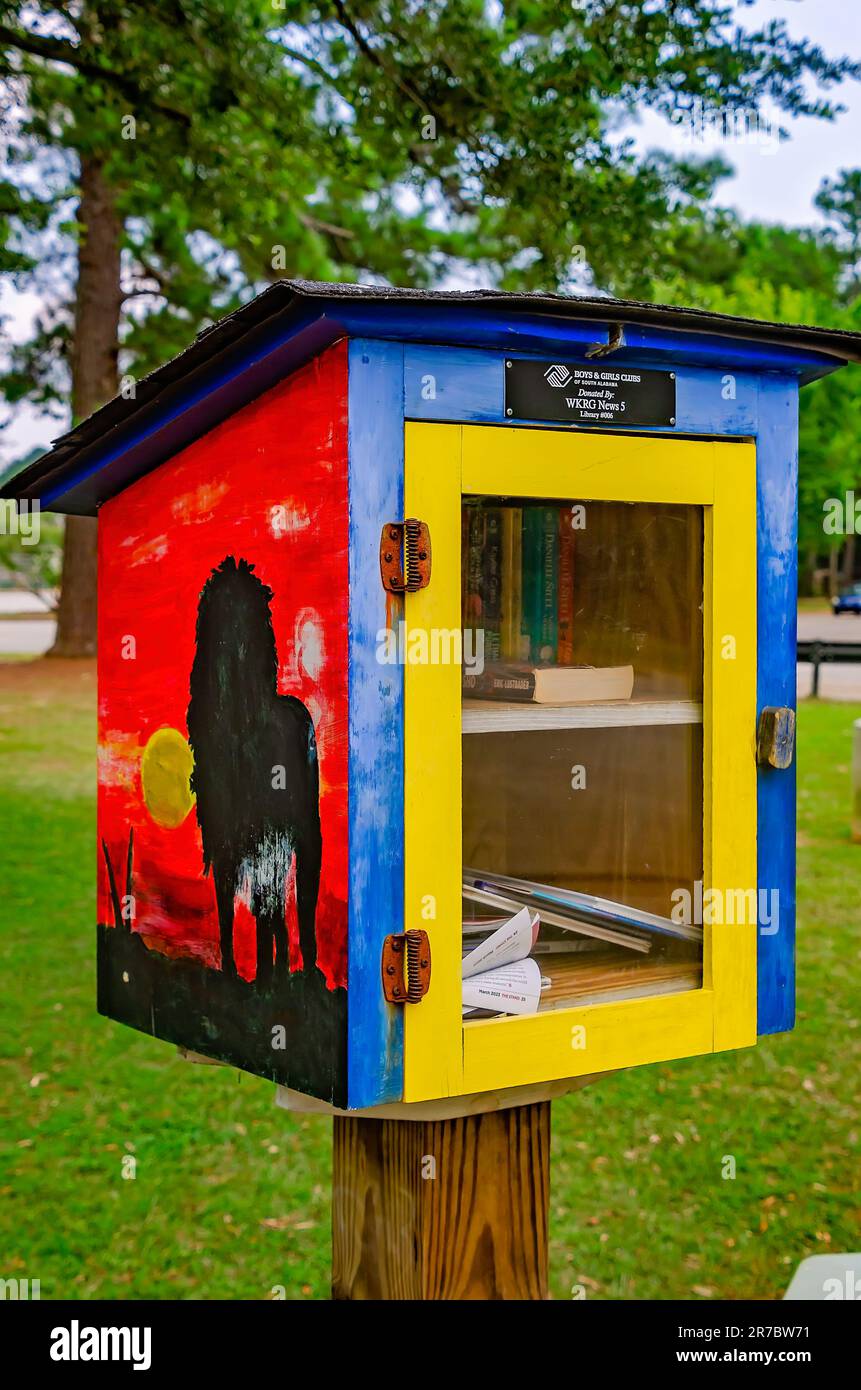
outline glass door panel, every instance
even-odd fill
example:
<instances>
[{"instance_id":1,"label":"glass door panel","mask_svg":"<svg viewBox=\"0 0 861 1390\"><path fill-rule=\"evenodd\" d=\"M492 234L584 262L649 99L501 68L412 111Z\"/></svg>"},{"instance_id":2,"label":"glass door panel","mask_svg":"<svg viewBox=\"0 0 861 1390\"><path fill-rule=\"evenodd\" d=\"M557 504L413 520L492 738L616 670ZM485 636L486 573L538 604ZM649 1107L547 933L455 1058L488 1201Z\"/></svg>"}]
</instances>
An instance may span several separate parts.
<instances>
[{"instance_id":1,"label":"glass door panel","mask_svg":"<svg viewBox=\"0 0 861 1390\"><path fill-rule=\"evenodd\" d=\"M494 931L525 908L535 939L527 956L535 965L471 993L468 1020L584 1004L696 989L702 985L702 932L690 918L703 878L703 684L704 520L702 507L682 504L468 496L463 499L461 519L461 616L464 632L462 747L463 940L465 953L482 947Z\"/></svg>"}]
</instances>

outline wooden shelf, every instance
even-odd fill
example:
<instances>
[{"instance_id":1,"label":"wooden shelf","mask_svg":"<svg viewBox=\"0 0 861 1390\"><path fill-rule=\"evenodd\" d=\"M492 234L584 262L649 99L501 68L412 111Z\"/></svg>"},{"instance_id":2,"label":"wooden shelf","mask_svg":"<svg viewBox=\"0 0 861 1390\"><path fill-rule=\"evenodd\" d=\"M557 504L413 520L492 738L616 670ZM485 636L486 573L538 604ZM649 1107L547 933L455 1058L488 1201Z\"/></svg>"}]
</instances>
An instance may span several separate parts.
<instances>
[{"instance_id":1,"label":"wooden shelf","mask_svg":"<svg viewBox=\"0 0 861 1390\"><path fill-rule=\"evenodd\" d=\"M542 972L552 980L550 989L542 993L539 1012L592 1004L685 991L702 988L702 966L699 960L674 960L663 958L621 958L618 953L601 952L557 957L536 957Z\"/></svg>"},{"instance_id":2,"label":"wooden shelf","mask_svg":"<svg viewBox=\"0 0 861 1390\"><path fill-rule=\"evenodd\" d=\"M698 725L702 723L702 705L696 702L683 700L657 701L639 700L561 705L546 705L524 702L484 701L469 699L463 701L462 730L464 734L586 728L599 728L668 725Z\"/></svg>"},{"instance_id":3,"label":"wooden shelf","mask_svg":"<svg viewBox=\"0 0 861 1390\"><path fill-rule=\"evenodd\" d=\"M538 1013L544 1013L591 1005L691 991L702 988L702 963L696 959L624 958L617 951L535 956L543 975L551 979L551 987L542 993ZM490 1018L471 1018L468 1014L463 1020L464 1028L480 1027L508 1021L517 1017L513 1015L496 1015Z\"/></svg>"}]
</instances>

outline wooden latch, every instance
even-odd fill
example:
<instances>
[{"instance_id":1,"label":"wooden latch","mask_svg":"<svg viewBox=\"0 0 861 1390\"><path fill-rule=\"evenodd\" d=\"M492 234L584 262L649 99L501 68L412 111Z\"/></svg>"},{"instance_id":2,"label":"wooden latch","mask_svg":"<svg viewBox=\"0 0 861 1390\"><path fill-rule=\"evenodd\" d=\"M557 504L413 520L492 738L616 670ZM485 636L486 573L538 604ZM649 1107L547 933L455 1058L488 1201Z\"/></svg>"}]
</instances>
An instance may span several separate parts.
<instances>
[{"instance_id":1,"label":"wooden latch","mask_svg":"<svg viewBox=\"0 0 861 1390\"><path fill-rule=\"evenodd\" d=\"M796 717L794 709L786 707L766 707L761 711L757 733L757 761L759 765L766 765L779 769L786 769L791 766L794 758Z\"/></svg>"},{"instance_id":2,"label":"wooden latch","mask_svg":"<svg viewBox=\"0 0 861 1390\"><path fill-rule=\"evenodd\" d=\"M397 1004L418 1003L428 992L431 973L430 943L427 933L420 929L412 929L404 933L387 935L384 940L382 955L382 976L384 996L388 1002Z\"/></svg>"},{"instance_id":3,"label":"wooden latch","mask_svg":"<svg viewBox=\"0 0 861 1390\"><path fill-rule=\"evenodd\" d=\"M382 529L380 547L380 566L383 589L393 593L411 593L427 587L430 580L431 566L431 548L430 533L427 524L417 519L408 519L402 522L387 522Z\"/></svg>"}]
</instances>

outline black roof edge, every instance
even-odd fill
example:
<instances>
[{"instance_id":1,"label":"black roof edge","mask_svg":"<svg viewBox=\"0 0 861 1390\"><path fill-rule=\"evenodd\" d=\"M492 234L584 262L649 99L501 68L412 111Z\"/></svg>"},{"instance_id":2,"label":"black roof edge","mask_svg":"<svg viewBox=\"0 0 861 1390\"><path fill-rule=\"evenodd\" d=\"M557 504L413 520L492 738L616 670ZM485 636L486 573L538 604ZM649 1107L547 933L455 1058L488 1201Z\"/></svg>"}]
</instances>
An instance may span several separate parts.
<instances>
[{"instance_id":1,"label":"black roof edge","mask_svg":"<svg viewBox=\"0 0 861 1390\"><path fill-rule=\"evenodd\" d=\"M765 321L699 309L600 296L570 296L546 292L521 292L486 289L462 290L427 290L295 279L277 281L239 308L201 331L187 348L137 382L133 399L118 395L53 442L52 448L6 482L0 492L4 499L33 494L54 476L62 473L75 456L108 439L111 433L128 430L137 417L145 419L156 402L163 405L179 389L232 353L252 335L285 314L298 316L316 301L435 304L460 303L503 309L510 313L546 312L549 317L657 326L669 330L754 341L830 358L836 367L850 361L861 362L861 333Z\"/></svg>"},{"instance_id":2,"label":"black roof edge","mask_svg":"<svg viewBox=\"0 0 861 1390\"><path fill-rule=\"evenodd\" d=\"M134 399L117 395L53 442L52 448L7 482L0 495L25 481L28 490L47 481L76 455L101 440L106 442L113 431L127 428L138 416L145 417L154 403L166 404L172 396L244 343L251 332L265 325L296 305L295 297L283 293L285 282L278 282L244 306L202 330L186 348L136 383Z\"/></svg>"}]
</instances>

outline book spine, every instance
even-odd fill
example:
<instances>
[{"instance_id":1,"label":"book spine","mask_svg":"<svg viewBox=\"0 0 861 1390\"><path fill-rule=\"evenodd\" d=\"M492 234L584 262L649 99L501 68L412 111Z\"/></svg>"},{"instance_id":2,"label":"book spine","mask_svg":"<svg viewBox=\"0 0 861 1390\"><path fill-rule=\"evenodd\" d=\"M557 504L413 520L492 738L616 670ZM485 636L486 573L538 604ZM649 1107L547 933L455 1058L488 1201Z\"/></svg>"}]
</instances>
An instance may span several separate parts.
<instances>
[{"instance_id":1,"label":"book spine","mask_svg":"<svg viewBox=\"0 0 861 1390\"><path fill-rule=\"evenodd\" d=\"M470 510L466 505L462 505L461 510L461 626L464 633L468 625L469 565Z\"/></svg>"},{"instance_id":2,"label":"book spine","mask_svg":"<svg viewBox=\"0 0 861 1390\"><path fill-rule=\"evenodd\" d=\"M557 661L561 665L573 664L574 578L574 534L571 524L570 508L562 507L559 511L559 547L557 604L558 608Z\"/></svg>"},{"instance_id":3,"label":"book spine","mask_svg":"<svg viewBox=\"0 0 861 1390\"><path fill-rule=\"evenodd\" d=\"M467 510L468 520L466 571L465 580L464 619L464 629L470 629L475 633L482 625L482 598L481 589L482 567L482 554L484 539L484 515L480 508L470 506Z\"/></svg>"},{"instance_id":4,"label":"book spine","mask_svg":"<svg viewBox=\"0 0 861 1390\"><path fill-rule=\"evenodd\" d=\"M505 507L502 512L502 579L501 602L501 656L516 661L521 657L522 585L521 559L522 543L522 509L513 507Z\"/></svg>"},{"instance_id":5,"label":"book spine","mask_svg":"<svg viewBox=\"0 0 861 1390\"><path fill-rule=\"evenodd\" d=\"M484 635L484 661L489 662L499 661L501 652L502 549L502 508L487 508L484 512L485 523L481 586Z\"/></svg>"},{"instance_id":6,"label":"book spine","mask_svg":"<svg viewBox=\"0 0 861 1390\"><path fill-rule=\"evenodd\" d=\"M509 672L498 666L495 670L487 669L480 674L471 672L464 675L462 685L465 694L476 699L494 699L523 702L529 702L533 700L535 692L535 676L533 672L525 671Z\"/></svg>"},{"instance_id":7,"label":"book spine","mask_svg":"<svg viewBox=\"0 0 861 1390\"><path fill-rule=\"evenodd\" d=\"M552 662L557 659L558 621L557 579L559 544L558 510L554 508L541 508L541 601L539 649L532 659L543 662Z\"/></svg>"},{"instance_id":8,"label":"book spine","mask_svg":"<svg viewBox=\"0 0 861 1390\"><path fill-rule=\"evenodd\" d=\"M522 646L525 659L536 659L541 643L543 603L542 592L542 509L534 504L523 508L522 547Z\"/></svg>"}]
</instances>

